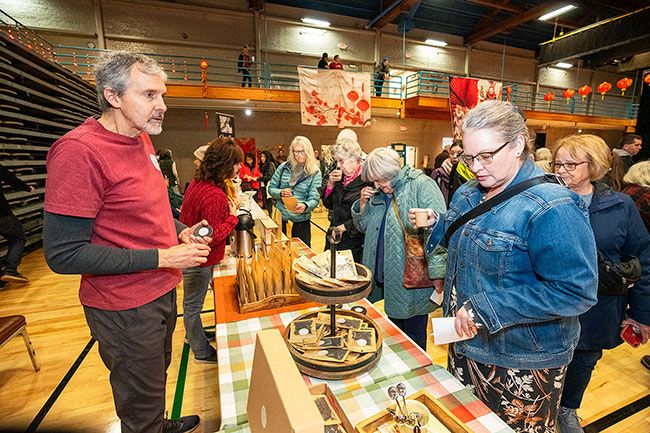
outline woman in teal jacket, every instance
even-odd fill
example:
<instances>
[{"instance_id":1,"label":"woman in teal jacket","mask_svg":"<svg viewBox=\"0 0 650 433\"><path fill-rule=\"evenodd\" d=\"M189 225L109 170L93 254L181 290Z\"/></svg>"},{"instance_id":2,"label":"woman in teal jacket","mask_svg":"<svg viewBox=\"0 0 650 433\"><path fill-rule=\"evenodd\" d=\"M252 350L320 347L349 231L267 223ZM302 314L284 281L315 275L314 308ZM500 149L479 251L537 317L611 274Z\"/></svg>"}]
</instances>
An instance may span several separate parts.
<instances>
[{"instance_id":1,"label":"woman in teal jacket","mask_svg":"<svg viewBox=\"0 0 650 433\"><path fill-rule=\"evenodd\" d=\"M310 220L312 210L318 206L320 199L319 189L321 186L322 178L319 168L319 162L315 158L312 145L309 139L303 136L296 136L291 143L287 161L279 165L269 184L269 193L276 200L276 206L282 215L282 229L285 234L287 221L292 221L292 236L300 238L306 245L310 246L311 237ZM294 209L288 209L282 198L295 197L298 202Z\"/></svg>"},{"instance_id":2,"label":"woman in teal jacket","mask_svg":"<svg viewBox=\"0 0 650 433\"><path fill-rule=\"evenodd\" d=\"M400 168L400 157L394 150L387 148L378 148L371 152L364 163L361 173L362 179L367 182L373 182L378 191L369 186L362 189L360 198L352 205L352 215L354 224L360 231L365 233L363 264L373 271L373 287L368 299L372 302L384 299L384 310L391 320L422 348L426 350L428 313L438 307L430 299L433 293L433 287L417 289L405 289L403 285L405 250L403 229L394 211L392 200L396 200L402 221L409 229L408 214L409 208L431 208L441 212L446 211L444 198L435 181L421 171L407 166ZM432 255L428 256L429 277L440 281L436 288L441 292L445 269L444 256Z\"/></svg>"}]
</instances>

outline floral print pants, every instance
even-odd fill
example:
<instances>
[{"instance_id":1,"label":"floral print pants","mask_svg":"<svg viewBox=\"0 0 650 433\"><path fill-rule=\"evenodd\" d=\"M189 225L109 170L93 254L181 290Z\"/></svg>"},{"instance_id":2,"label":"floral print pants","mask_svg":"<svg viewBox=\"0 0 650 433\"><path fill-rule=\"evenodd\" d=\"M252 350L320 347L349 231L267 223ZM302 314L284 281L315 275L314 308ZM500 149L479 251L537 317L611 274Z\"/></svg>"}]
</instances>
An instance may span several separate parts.
<instances>
[{"instance_id":1,"label":"floral print pants","mask_svg":"<svg viewBox=\"0 0 650 433\"><path fill-rule=\"evenodd\" d=\"M556 422L567 366L549 369L528 370L509 368L483 364L456 353L454 345L450 344L448 355L448 370L503 420L517 433L555 433Z\"/></svg>"}]
</instances>

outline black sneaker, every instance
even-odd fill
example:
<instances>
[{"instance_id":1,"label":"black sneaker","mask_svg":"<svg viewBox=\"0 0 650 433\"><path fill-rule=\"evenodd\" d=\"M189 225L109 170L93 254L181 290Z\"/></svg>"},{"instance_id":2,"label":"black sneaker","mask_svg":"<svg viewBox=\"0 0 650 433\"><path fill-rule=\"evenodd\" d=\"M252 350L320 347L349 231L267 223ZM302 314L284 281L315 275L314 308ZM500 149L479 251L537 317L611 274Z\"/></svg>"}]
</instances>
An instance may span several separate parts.
<instances>
[{"instance_id":1,"label":"black sneaker","mask_svg":"<svg viewBox=\"0 0 650 433\"><path fill-rule=\"evenodd\" d=\"M24 283L28 283L29 281L27 278L18 272L17 271L5 270L3 275L0 278L1 281L10 282Z\"/></svg>"},{"instance_id":2,"label":"black sneaker","mask_svg":"<svg viewBox=\"0 0 650 433\"><path fill-rule=\"evenodd\" d=\"M188 433L193 431L199 426L200 420L199 416L195 415L191 415L189 416L185 416L175 420L165 419L163 425L163 433Z\"/></svg>"},{"instance_id":3,"label":"black sneaker","mask_svg":"<svg viewBox=\"0 0 650 433\"><path fill-rule=\"evenodd\" d=\"M204 330L204 333L208 341L215 341L216 339L216 332L214 331L208 330Z\"/></svg>"},{"instance_id":4,"label":"black sneaker","mask_svg":"<svg viewBox=\"0 0 650 433\"><path fill-rule=\"evenodd\" d=\"M195 363L213 364L217 364L218 363L216 350L211 355L206 358L200 358L194 357Z\"/></svg>"}]
</instances>

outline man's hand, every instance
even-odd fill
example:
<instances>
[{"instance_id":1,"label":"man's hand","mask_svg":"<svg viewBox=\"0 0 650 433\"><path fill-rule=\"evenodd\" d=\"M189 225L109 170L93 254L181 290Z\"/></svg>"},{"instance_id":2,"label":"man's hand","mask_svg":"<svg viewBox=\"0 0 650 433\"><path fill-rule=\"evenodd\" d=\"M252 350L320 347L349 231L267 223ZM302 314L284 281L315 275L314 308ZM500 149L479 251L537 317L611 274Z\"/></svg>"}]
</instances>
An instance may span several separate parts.
<instances>
[{"instance_id":1,"label":"man's hand","mask_svg":"<svg viewBox=\"0 0 650 433\"><path fill-rule=\"evenodd\" d=\"M621 328L625 327L626 325L630 324L634 326L640 330L642 335L642 339L641 344L645 345L649 341L650 337L650 326L645 325L635 320L630 318L625 318L621 324Z\"/></svg>"},{"instance_id":2,"label":"man's hand","mask_svg":"<svg viewBox=\"0 0 650 433\"><path fill-rule=\"evenodd\" d=\"M207 262L208 255L210 251L210 246L199 243L185 243L166 249L158 249L158 268L172 268L179 269L195 267Z\"/></svg>"},{"instance_id":3,"label":"man's hand","mask_svg":"<svg viewBox=\"0 0 650 433\"><path fill-rule=\"evenodd\" d=\"M189 244L194 243L207 245L212 241L212 237L198 237L193 234L196 229L201 226L208 226L209 224L206 220L202 220L202 221L198 223L191 227L188 227L182 231L178 236L179 241L183 244Z\"/></svg>"}]
</instances>

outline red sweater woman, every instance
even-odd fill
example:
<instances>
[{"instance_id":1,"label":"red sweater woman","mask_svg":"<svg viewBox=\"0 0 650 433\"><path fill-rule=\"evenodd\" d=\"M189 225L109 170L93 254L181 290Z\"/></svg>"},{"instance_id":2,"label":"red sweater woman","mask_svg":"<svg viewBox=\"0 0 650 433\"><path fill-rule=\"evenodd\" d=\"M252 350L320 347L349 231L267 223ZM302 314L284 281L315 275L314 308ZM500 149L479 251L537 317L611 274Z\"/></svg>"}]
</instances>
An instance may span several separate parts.
<instances>
[{"instance_id":1,"label":"red sweater woman","mask_svg":"<svg viewBox=\"0 0 650 433\"><path fill-rule=\"evenodd\" d=\"M213 229L211 250L206 263L200 266L183 270L183 283L184 289L183 304L186 335L197 362L208 363L217 363L216 351L210 344L204 332L200 316L208 287L212 277L213 266L219 263L224 257L227 236L238 223L237 212L239 206L231 180L239 172L243 156L242 150L230 138L218 138L209 144L196 178L192 181L186 191L180 217L182 223L191 226L203 220L207 221Z\"/></svg>"},{"instance_id":2,"label":"red sweater woman","mask_svg":"<svg viewBox=\"0 0 650 433\"><path fill-rule=\"evenodd\" d=\"M256 159L254 153L248 152L245 156L245 160L241 167L239 171L239 177L242 181L242 191L259 190L260 184L258 180L261 176L261 171L260 173L259 167L256 163Z\"/></svg>"}]
</instances>

